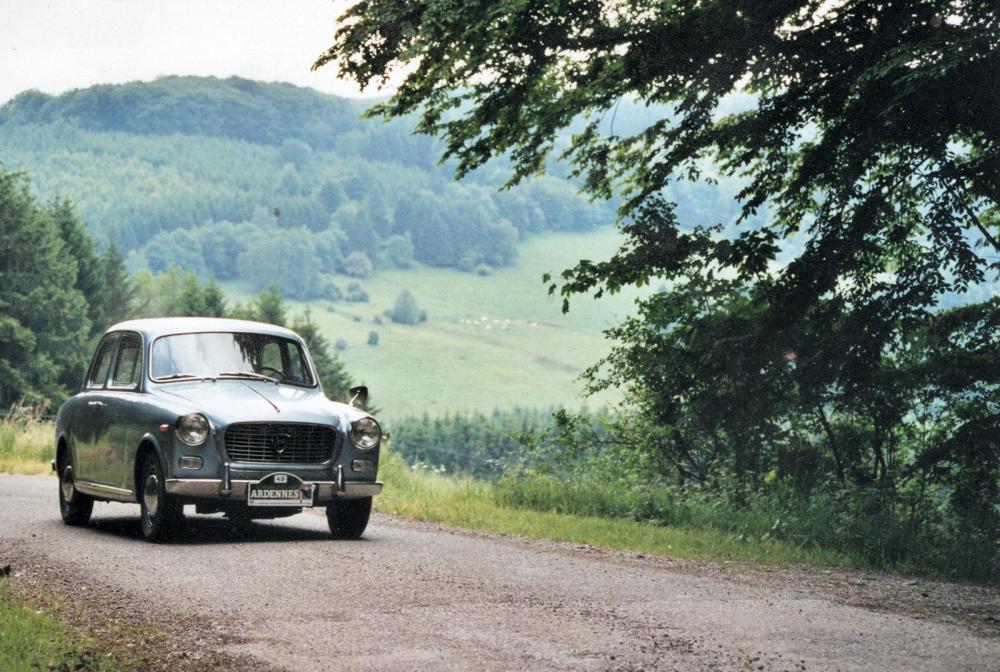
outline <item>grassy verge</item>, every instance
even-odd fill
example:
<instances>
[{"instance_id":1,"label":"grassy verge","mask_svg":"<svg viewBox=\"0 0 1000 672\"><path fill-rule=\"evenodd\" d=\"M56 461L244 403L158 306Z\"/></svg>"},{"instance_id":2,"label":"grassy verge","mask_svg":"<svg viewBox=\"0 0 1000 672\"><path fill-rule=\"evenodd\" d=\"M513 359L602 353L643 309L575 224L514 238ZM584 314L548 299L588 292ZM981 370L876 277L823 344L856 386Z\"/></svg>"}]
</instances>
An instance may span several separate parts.
<instances>
[{"instance_id":1,"label":"grassy verge","mask_svg":"<svg viewBox=\"0 0 1000 672\"><path fill-rule=\"evenodd\" d=\"M94 640L77 632L63 620L56 609L50 606L40 606L24 592L10 585L8 579L0 578L0 666L7 672L34 672L38 670L49 670L83 672L114 672L128 668L127 664L116 656L100 652L100 647Z\"/></svg>"},{"instance_id":2,"label":"grassy verge","mask_svg":"<svg viewBox=\"0 0 1000 672\"><path fill-rule=\"evenodd\" d=\"M37 421L20 421L2 420L0 424L0 473L25 474L51 474L51 460L54 456L54 427L51 422Z\"/></svg>"},{"instance_id":3,"label":"grassy verge","mask_svg":"<svg viewBox=\"0 0 1000 672\"><path fill-rule=\"evenodd\" d=\"M798 547L770 539L742 539L735 535L712 529L703 530L666 527L619 518L591 517L499 506L496 487L478 480L448 477L426 470L412 471L398 454L388 452L383 455L379 473L387 485L375 502L378 510L409 518L458 526L472 529L599 546L654 555L695 559L753 561L771 564L805 563L821 566L857 566L861 564L857 559L830 550Z\"/></svg>"}]
</instances>

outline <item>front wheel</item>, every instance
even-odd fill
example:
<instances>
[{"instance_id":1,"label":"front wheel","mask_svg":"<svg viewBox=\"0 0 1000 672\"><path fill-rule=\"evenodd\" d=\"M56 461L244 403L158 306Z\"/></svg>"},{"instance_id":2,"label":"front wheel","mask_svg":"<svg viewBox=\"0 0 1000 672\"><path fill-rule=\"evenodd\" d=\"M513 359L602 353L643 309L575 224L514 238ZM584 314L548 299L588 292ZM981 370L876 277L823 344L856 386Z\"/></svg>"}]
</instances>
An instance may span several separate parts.
<instances>
[{"instance_id":1,"label":"front wheel","mask_svg":"<svg viewBox=\"0 0 1000 672\"><path fill-rule=\"evenodd\" d=\"M367 526L371 511L372 497L354 499L336 500L327 505L326 513L330 531L334 538L341 539L356 539L361 537Z\"/></svg>"},{"instance_id":2,"label":"front wheel","mask_svg":"<svg viewBox=\"0 0 1000 672\"><path fill-rule=\"evenodd\" d=\"M75 487L75 477L73 467L70 463L65 465L59 475L59 498L61 517L65 524L73 526L82 526L87 524L91 516L94 502L93 498L78 491Z\"/></svg>"},{"instance_id":3,"label":"front wheel","mask_svg":"<svg viewBox=\"0 0 1000 672\"><path fill-rule=\"evenodd\" d=\"M148 542L158 543L171 539L183 524L183 510L176 498L166 492L164 473L158 457L150 451L145 457L137 485L141 510L141 525L144 538Z\"/></svg>"}]
</instances>

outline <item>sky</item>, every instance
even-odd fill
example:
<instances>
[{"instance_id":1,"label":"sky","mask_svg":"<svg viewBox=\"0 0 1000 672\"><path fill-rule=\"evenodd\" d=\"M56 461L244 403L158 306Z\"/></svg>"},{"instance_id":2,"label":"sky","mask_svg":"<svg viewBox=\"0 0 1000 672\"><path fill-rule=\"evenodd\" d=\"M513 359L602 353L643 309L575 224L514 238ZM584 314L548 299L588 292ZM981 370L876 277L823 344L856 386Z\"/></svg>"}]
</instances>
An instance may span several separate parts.
<instances>
[{"instance_id":1,"label":"sky","mask_svg":"<svg viewBox=\"0 0 1000 672\"><path fill-rule=\"evenodd\" d=\"M0 105L29 88L53 94L101 83L121 83L138 80L149 81L164 75L238 76L265 81L283 81L343 96L376 95L377 91L360 92L354 84L338 80L333 64L311 73L310 64L332 43L338 17L349 3L345 0L157 0L0 0Z\"/></svg>"}]
</instances>

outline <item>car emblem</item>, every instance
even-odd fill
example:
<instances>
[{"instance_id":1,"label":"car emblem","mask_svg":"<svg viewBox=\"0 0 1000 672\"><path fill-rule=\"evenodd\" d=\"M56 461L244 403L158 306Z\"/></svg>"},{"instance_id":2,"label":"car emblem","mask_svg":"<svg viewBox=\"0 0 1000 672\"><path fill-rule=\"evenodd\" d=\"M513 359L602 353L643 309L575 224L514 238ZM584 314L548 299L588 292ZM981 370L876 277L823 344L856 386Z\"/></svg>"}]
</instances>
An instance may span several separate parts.
<instances>
[{"instance_id":1,"label":"car emblem","mask_svg":"<svg viewBox=\"0 0 1000 672\"><path fill-rule=\"evenodd\" d=\"M292 437L288 434L282 433L278 433L271 436L270 442L272 447L274 448L278 455L282 455L286 449L288 443Z\"/></svg>"}]
</instances>

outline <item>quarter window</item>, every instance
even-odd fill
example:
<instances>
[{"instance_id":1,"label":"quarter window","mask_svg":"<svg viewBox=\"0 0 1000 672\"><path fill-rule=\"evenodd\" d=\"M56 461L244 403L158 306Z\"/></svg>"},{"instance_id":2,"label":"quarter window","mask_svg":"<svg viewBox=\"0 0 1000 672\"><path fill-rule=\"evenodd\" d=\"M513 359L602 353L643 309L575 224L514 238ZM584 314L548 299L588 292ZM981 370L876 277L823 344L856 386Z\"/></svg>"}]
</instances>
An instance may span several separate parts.
<instances>
[{"instance_id":1,"label":"quarter window","mask_svg":"<svg viewBox=\"0 0 1000 672\"><path fill-rule=\"evenodd\" d=\"M117 334L112 334L105 338L100 345L97 354L91 367L90 375L87 381L87 387L103 387L106 383L112 359L118 340Z\"/></svg>"},{"instance_id":2,"label":"quarter window","mask_svg":"<svg viewBox=\"0 0 1000 672\"><path fill-rule=\"evenodd\" d=\"M127 334L123 338L113 377L113 386L133 387L138 384L141 367L141 341L135 334Z\"/></svg>"}]
</instances>

